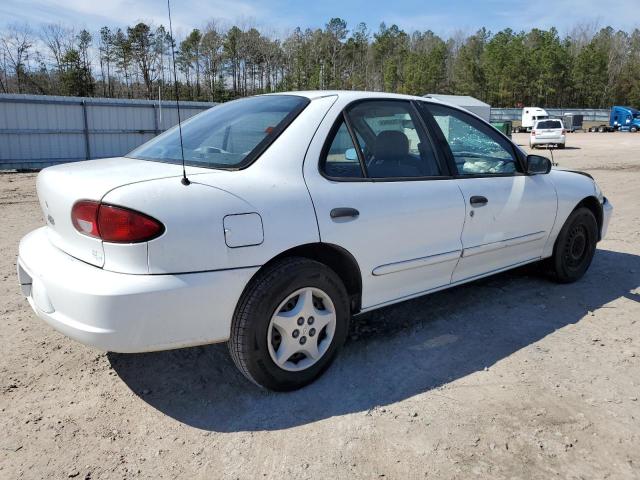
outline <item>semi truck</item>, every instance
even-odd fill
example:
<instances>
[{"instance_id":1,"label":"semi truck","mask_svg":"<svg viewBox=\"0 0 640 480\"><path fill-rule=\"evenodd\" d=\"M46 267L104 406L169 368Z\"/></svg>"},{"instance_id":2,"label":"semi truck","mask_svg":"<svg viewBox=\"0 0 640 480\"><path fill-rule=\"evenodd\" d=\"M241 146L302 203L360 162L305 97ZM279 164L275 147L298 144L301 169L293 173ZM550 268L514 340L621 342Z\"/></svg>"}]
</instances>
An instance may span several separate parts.
<instances>
[{"instance_id":1,"label":"semi truck","mask_svg":"<svg viewBox=\"0 0 640 480\"><path fill-rule=\"evenodd\" d=\"M632 107L618 106L612 106L610 114L609 124L602 124L598 126L589 127L589 132L605 132L622 131L637 132L640 128L640 111Z\"/></svg>"},{"instance_id":2,"label":"semi truck","mask_svg":"<svg viewBox=\"0 0 640 480\"><path fill-rule=\"evenodd\" d=\"M522 116L521 125L517 127L513 130L517 133L530 132L533 126L537 120L542 120L550 118L548 114L544 109L537 107L525 107L522 111Z\"/></svg>"}]
</instances>

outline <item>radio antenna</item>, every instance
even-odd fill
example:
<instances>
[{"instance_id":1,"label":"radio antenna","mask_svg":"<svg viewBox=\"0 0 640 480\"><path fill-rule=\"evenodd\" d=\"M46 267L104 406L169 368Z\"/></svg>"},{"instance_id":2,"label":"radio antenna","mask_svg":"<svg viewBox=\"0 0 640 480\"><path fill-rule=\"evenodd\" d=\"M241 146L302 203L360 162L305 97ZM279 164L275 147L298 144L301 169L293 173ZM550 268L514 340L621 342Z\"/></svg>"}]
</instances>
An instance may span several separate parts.
<instances>
[{"instance_id":1,"label":"radio antenna","mask_svg":"<svg viewBox=\"0 0 640 480\"><path fill-rule=\"evenodd\" d=\"M167 5L169 20L169 25L171 41L171 48L173 68L174 85L175 91L179 133L183 175L181 181L182 184L186 186L191 183L188 179L186 174L183 139L181 125L181 121L179 97L179 89L177 81L177 74L175 56L175 42L172 30L171 10L170 5L170 0L167 0Z\"/></svg>"}]
</instances>

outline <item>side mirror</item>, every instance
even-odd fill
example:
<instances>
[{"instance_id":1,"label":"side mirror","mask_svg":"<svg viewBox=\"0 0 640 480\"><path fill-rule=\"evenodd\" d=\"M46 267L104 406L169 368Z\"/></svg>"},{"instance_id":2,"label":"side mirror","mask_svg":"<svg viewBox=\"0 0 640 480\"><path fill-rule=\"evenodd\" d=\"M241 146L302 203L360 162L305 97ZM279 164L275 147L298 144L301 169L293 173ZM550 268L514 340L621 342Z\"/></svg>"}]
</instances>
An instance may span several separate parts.
<instances>
[{"instance_id":1,"label":"side mirror","mask_svg":"<svg viewBox=\"0 0 640 480\"><path fill-rule=\"evenodd\" d=\"M533 175L538 174L545 174L549 173L552 167L551 160L545 157L537 155L528 155L526 159L526 164L527 174Z\"/></svg>"},{"instance_id":2,"label":"side mirror","mask_svg":"<svg viewBox=\"0 0 640 480\"><path fill-rule=\"evenodd\" d=\"M345 159L349 161L356 161L358 160L357 153L355 149L356 148L350 148L345 151Z\"/></svg>"}]
</instances>

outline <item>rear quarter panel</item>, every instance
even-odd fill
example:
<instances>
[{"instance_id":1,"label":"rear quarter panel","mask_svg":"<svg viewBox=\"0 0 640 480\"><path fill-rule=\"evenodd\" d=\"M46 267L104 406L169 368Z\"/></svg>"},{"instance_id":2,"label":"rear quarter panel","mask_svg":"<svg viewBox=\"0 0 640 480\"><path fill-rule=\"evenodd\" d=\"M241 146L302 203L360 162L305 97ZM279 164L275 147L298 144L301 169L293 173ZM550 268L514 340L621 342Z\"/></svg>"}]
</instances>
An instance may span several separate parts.
<instances>
[{"instance_id":1,"label":"rear quarter panel","mask_svg":"<svg viewBox=\"0 0 640 480\"><path fill-rule=\"evenodd\" d=\"M251 166L239 171L213 170L209 173L191 176L191 185L183 186L177 178L160 179L117 188L106 195L103 201L136 209L157 219L165 225L166 233L148 243L148 257L149 273L174 273L216 270L260 266L279 254L295 246L319 241L318 227L312 202L302 175L302 166L305 153L320 122L335 100L335 95L313 100L299 116ZM264 237L261 244L230 248L225 240L224 221L225 216L257 212L261 219Z\"/></svg>"}]
</instances>

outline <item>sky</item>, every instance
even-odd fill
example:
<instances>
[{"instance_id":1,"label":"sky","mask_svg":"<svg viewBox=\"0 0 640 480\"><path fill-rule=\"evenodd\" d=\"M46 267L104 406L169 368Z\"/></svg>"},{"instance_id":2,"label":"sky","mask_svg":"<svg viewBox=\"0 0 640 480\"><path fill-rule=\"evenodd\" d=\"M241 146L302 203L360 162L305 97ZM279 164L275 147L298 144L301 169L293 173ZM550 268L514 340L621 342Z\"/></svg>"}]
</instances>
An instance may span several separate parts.
<instances>
[{"instance_id":1,"label":"sky","mask_svg":"<svg viewBox=\"0 0 640 480\"><path fill-rule=\"evenodd\" d=\"M471 33L483 26L494 32L508 27L517 30L528 30L535 27L546 29L555 25L562 36L578 25L610 26L629 31L640 26L640 3L636 0L603 1L599 0L487 0L483 1L441 0L388 0L382 1L362 0L171 0L174 32L181 37L194 27L202 27L211 19L218 19L227 25L236 23L242 26L256 26L276 36L285 35L297 26L314 28L321 27L332 17L342 17L351 28L364 21L372 30L377 30L380 23L395 24L408 31L419 30L431 30L440 35L449 36L458 32ZM103 25L122 27L142 21L168 25L166 0L0 0L0 24L26 23L35 28L42 23L61 23L74 26L76 30L83 28L96 31Z\"/></svg>"}]
</instances>

